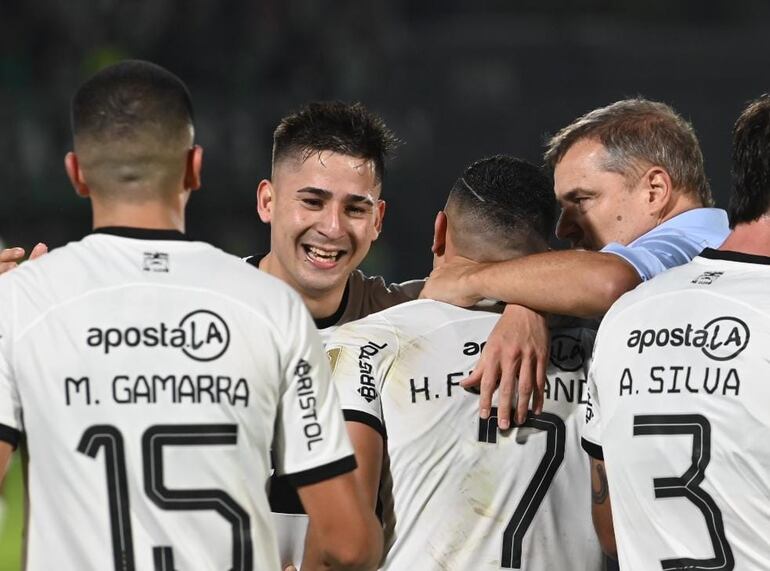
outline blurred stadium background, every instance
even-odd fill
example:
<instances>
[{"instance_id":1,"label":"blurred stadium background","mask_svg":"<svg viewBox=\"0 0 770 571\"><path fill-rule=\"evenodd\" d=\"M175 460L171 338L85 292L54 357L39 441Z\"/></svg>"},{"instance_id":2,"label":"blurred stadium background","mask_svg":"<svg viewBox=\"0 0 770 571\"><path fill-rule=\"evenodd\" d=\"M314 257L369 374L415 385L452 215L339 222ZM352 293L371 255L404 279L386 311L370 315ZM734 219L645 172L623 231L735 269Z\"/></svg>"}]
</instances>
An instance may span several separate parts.
<instances>
[{"instance_id":1,"label":"blurred stadium background","mask_svg":"<svg viewBox=\"0 0 770 571\"><path fill-rule=\"evenodd\" d=\"M259 179L269 176L272 128L283 115L310 99L360 100L381 115L405 143L389 168L383 195L389 203L384 232L364 268L395 281L426 274L429 269L432 220L451 184L467 164L489 154L508 153L539 162L544 138L583 112L627 96L641 95L670 103L693 122L703 145L707 170L719 206L726 206L731 126L744 102L770 89L770 4L760 0L722 2L646 0L500 0L421 2L402 0L341 0L334 2L171 0L0 0L0 241L30 248L40 240L55 248L89 232L89 204L76 198L64 175L63 156L70 147L68 107L72 91L99 67L127 57L152 60L176 72L190 87L196 109L198 141L204 148L204 190L192 197L187 232L240 256L266 250L268 233L256 217L254 195ZM21 478L17 465L5 485L8 518L0 528L0 571L19 570L19 530L21 523Z\"/></svg>"}]
</instances>

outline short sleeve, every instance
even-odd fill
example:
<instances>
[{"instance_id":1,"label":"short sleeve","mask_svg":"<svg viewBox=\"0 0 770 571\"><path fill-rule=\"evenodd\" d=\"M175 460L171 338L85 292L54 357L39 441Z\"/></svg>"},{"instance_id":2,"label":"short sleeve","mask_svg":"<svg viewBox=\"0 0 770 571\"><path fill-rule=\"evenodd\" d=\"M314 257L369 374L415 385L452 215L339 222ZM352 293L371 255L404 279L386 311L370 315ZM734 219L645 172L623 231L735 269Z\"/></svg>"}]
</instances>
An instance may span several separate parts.
<instances>
[{"instance_id":1,"label":"short sleeve","mask_svg":"<svg viewBox=\"0 0 770 571\"><path fill-rule=\"evenodd\" d=\"M21 404L11 362L12 331L9 316L12 312L7 309L12 307L11 292L7 282L0 289L0 308L4 308L3 314L0 318L0 441L9 442L15 449L20 439L22 430L21 411Z\"/></svg>"},{"instance_id":2,"label":"short sleeve","mask_svg":"<svg viewBox=\"0 0 770 571\"><path fill-rule=\"evenodd\" d=\"M384 437L386 432L382 408L382 390L390 368L398 352L398 340L388 323L380 320L369 318L364 320L351 323L339 328L332 336L327 344L327 351L332 367L333 382L338 392L345 420L359 422L369 425Z\"/></svg>"},{"instance_id":3,"label":"short sleeve","mask_svg":"<svg viewBox=\"0 0 770 571\"><path fill-rule=\"evenodd\" d=\"M285 367L274 441L275 468L278 475L285 475L294 486L303 486L319 482L355 470L356 464L335 390L330 381L330 371L320 338L305 307L297 300L293 307L286 339L291 341L284 359Z\"/></svg>"},{"instance_id":4,"label":"short sleeve","mask_svg":"<svg viewBox=\"0 0 770 571\"><path fill-rule=\"evenodd\" d=\"M649 280L658 274L668 269L688 263L703 250L703 245L679 233L662 233L653 233L648 237L642 237L629 246L624 246L618 243L610 243L600 251L614 254L621 257L633 266L643 281Z\"/></svg>"}]
</instances>

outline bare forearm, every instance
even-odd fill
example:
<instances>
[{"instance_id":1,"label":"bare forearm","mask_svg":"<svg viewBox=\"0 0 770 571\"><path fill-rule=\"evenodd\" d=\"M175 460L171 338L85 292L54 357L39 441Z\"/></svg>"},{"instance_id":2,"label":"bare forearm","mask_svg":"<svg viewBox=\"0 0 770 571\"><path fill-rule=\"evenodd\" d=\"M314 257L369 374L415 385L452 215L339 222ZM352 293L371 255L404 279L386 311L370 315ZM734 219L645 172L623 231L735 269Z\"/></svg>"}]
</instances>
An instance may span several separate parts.
<instances>
[{"instance_id":1,"label":"bare forearm","mask_svg":"<svg viewBox=\"0 0 770 571\"><path fill-rule=\"evenodd\" d=\"M478 270L468 275L466 287L482 297L526 306L537 311L581 317L594 317L604 314L618 297L638 285L641 281L635 269L621 258L613 254L572 250L532 255L504 262L481 265Z\"/></svg>"}]
</instances>

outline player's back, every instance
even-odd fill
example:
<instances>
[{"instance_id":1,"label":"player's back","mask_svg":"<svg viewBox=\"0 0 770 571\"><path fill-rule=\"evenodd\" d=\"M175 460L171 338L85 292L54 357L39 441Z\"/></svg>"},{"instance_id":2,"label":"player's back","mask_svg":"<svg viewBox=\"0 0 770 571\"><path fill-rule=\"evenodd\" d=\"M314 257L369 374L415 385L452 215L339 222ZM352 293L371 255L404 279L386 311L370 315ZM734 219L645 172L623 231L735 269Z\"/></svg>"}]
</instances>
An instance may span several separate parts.
<instances>
[{"instance_id":1,"label":"player's back","mask_svg":"<svg viewBox=\"0 0 770 571\"><path fill-rule=\"evenodd\" d=\"M15 389L1 397L14 399L16 419L26 439L29 507L27 569L240 569L278 568L274 536L269 524L265 485L269 472L268 454L293 346L289 334L301 337L310 326L298 297L282 284L205 243L167 239L173 234L131 231L158 241L95 233L24 266L0 279L0 299L14 303L0 318L0 370L15 379ZM14 425L4 406L0 423Z\"/></svg>"},{"instance_id":2,"label":"player's back","mask_svg":"<svg viewBox=\"0 0 770 571\"><path fill-rule=\"evenodd\" d=\"M461 389L458 382L471 372L499 315L493 312L468 310L425 300L407 303L341 327L327 344L333 364L334 378L347 419L364 422L384 431L391 481L384 477L382 495L387 525L395 524L394 536L384 564L385 569L446 569L450 570L516 568L530 571L551 569L592 570L601 568L601 553L591 524L588 462L579 445L579 428L583 421L587 360L593 335L588 330L570 329L553 331L553 361L548 370L549 382L544 414L529 420L526 426L500 433L494 417L487 421L478 420L478 396ZM392 514L387 510L392 496Z\"/></svg>"},{"instance_id":3,"label":"player's back","mask_svg":"<svg viewBox=\"0 0 770 571\"><path fill-rule=\"evenodd\" d=\"M621 299L601 325L592 375L592 416L584 432L588 450L600 445L606 465L621 567L631 569L769 569L770 565L767 531L770 527L770 365L770 259L708 250L689 264L666 273Z\"/></svg>"}]
</instances>

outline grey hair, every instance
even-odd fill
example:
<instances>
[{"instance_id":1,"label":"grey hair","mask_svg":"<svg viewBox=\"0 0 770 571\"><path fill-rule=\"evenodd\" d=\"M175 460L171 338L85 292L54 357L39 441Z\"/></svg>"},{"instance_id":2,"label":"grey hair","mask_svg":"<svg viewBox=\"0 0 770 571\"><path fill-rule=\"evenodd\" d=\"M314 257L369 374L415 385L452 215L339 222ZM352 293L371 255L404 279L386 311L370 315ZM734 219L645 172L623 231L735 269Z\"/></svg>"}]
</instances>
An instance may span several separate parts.
<instances>
[{"instance_id":1,"label":"grey hair","mask_svg":"<svg viewBox=\"0 0 770 571\"><path fill-rule=\"evenodd\" d=\"M603 166L606 170L627 176L637 173L647 166L658 166L664 168L676 189L695 194L704 206L713 206L713 201L709 183L705 173L702 153L692 125L667 104L639 98L618 101L605 107L596 109L580 117L562 129L549 140L544 159L553 169L575 143L584 139L597 139L608 152Z\"/></svg>"}]
</instances>

